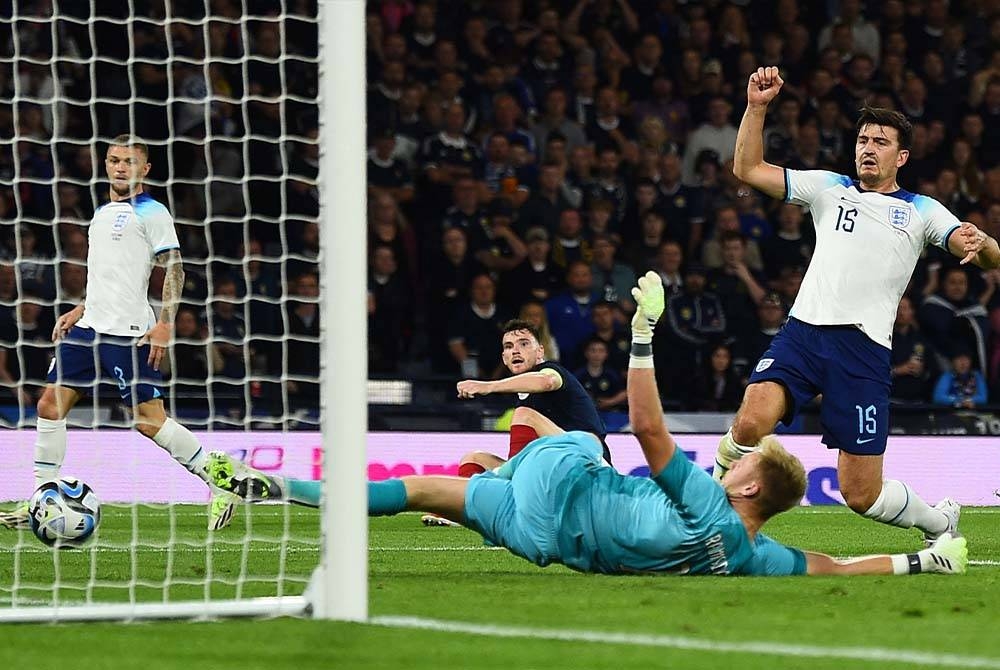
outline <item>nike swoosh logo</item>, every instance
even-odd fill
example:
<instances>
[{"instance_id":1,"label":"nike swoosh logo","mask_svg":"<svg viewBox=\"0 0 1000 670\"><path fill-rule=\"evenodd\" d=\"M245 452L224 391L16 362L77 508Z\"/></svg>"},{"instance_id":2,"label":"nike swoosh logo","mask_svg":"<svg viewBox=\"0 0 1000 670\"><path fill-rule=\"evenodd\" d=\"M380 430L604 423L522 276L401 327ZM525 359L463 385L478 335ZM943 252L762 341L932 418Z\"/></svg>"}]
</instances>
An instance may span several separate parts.
<instances>
[{"instance_id":1,"label":"nike swoosh logo","mask_svg":"<svg viewBox=\"0 0 1000 670\"><path fill-rule=\"evenodd\" d=\"M860 202L858 201L851 200L847 198L844 196L840 196L840 199L849 203L854 204L860 204Z\"/></svg>"},{"instance_id":2,"label":"nike swoosh logo","mask_svg":"<svg viewBox=\"0 0 1000 670\"><path fill-rule=\"evenodd\" d=\"M872 441L876 438L871 438L863 440L859 438L859 439L856 440L856 444L861 445Z\"/></svg>"}]
</instances>

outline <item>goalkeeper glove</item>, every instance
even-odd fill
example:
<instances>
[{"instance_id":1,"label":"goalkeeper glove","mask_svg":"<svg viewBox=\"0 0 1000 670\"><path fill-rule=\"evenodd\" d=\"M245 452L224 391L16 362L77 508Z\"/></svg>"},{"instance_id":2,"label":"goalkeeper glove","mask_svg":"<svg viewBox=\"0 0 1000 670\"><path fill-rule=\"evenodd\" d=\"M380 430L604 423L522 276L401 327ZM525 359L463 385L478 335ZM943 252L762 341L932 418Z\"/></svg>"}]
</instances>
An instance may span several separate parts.
<instances>
[{"instance_id":1,"label":"goalkeeper glove","mask_svg":"<svg viewBox=\"0 0 1000 670\"><path fill-rule=\"evenodd\" d=\"M652 340L653 328L662 314L665 304L664 292L661 278L656 272L650 271L638 279L638 286L633 288L631 292L637 308L632 320L632 342L642 344L649 344Z\"/></svg>"}]
</instances>

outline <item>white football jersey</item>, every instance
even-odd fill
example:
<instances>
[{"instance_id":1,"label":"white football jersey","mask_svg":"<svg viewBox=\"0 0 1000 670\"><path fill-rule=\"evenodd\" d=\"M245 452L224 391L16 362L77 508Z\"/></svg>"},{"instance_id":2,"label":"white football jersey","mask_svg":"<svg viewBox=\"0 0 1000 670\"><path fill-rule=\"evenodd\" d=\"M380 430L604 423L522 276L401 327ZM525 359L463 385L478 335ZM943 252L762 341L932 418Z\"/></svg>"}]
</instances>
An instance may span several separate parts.
<instances>
[{"instance_id":1,"label":"white football jersey","mask_svg":"<svg viewBox=\"0 0 1000 670\"><path fill-rule=\"evenodd\" d=\"M78 324L102 334L139 337L155 324L155 317L147 298L149 279L156 254L179 247L173 219L166 207L144 192L131 200L110 202L98 208L89 226L88 274L84 315Z\"/></svg>"},{"instance_id":2,"label":"white football jersey","mask_svg":"<svg viewBox=\"0 0 1000 670\"><path fill-rule=\"evenodd\" d=\"M874 341L891 349L891 335L898 304L925 245L934 244L947 250L948 237L960 226L959 220L935 199L901 190L888 194L861 190L858 184L846 176L822 170L801 171L785 169L786 202L807 206L811 212L816 232L816 247L790 315L804 322L815 325L855 325Z\"/></svg>"}]
</instances>

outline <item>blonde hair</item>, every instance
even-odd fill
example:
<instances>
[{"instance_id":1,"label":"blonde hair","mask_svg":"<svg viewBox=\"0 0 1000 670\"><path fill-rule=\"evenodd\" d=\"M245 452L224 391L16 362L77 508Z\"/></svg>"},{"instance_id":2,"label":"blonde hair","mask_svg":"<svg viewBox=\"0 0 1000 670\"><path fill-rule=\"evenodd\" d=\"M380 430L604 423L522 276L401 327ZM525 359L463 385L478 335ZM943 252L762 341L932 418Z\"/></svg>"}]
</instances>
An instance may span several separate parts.
<instances>
[{"instance_id":1,"label":"blonde hair","mask_svg":"<svg viewBox=\"0 0 1000 670\"><path fill-rule=\"evenodd\" d=\"M551 332L548 321L546 312L542 303L530 299L521 306L518 317L521 320L529 320L526 315L529 308L536 306L541 308L541 318L538 325L535 327L538 333L537 340L543 347L545 359L551 361L558 361L560 353Z\"/></svg>"},{"instance_id":2,"label":"blonde hair","mask_svg":"<svg viewBox=\"0 0 1000 670\"><path fill-rule=\"evenodd\" d=\"M760 492L757 498L758 510L767 518L792 508L800 502L806 491L806 472L800 460L784 449L776 435L768 435L760 441L758 449L760 455L758 466Z\"/></svg>"}]
</instances>

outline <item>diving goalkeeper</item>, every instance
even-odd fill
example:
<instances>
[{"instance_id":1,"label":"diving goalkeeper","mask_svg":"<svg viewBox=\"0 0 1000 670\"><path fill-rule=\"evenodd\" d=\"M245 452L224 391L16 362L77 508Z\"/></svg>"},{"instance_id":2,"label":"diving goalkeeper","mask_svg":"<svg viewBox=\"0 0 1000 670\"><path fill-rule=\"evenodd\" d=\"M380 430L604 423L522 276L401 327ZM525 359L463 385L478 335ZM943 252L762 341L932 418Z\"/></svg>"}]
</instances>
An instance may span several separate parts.
<instances>
[{"instance_id":1,"label":"diving goalkeeper","mask_svg":"<svg viewBox=\"0 0 1000 670\"><path fill-rule=\"evenodd\" d=\"M702 575L913 574L924 572L963 573L967 565L966 539L945 533L933 546L913 554L883 555L843 561L781 545L759 531L769 518L796 505L804 494L806 479L802 464L770 436L758 450L739 460L725 476L722 488L678 450L665 426L654 379L651 331L663 310L664 299L661 279L650 271L632 292L638 308L632 323L632 346L627 389L631 424L653 475L648 479L622 475L602 462L602 446L595 436L582 432L564 432L547 418L528 409L520 417L541 435L519 454L496 469L467 479L441 476L414 476L369 483L368 506L370 516L391 515L410 510L431 511L479 532L486 540L540 566L558 562L578 571L613 574L658 573ZM271 477L248 468L219 452L210 456L210 472L216 485L251 500L280 499L318 507L320 482Z\"/></svg>"}]
</instances>

